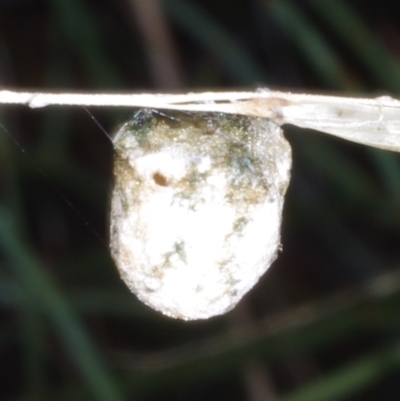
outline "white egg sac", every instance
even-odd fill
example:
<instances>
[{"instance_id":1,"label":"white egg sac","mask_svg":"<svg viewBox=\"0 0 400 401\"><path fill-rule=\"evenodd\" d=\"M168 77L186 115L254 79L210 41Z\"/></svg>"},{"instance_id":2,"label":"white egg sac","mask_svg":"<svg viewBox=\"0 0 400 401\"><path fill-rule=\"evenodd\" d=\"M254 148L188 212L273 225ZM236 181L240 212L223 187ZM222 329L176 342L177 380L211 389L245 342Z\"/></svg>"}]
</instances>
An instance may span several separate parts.
<instances>
[{"instance_id":1,"label":"white egg sac","mask_svg":"<svg viewBox=\"0 0 400 401\"><path fill-rule=\"evenodd\" d=\"M276 258L280 245L280 230L284 197L290 178L291 150L278 125L264 119L222 114L177 114L167 116L142 109L119 130L115 137L115 181L111 210L111 252L122 278L130 289L144 303L168 316L187 320L207 318L230 311L253 286Z\"/></svg>"}]
</instances>

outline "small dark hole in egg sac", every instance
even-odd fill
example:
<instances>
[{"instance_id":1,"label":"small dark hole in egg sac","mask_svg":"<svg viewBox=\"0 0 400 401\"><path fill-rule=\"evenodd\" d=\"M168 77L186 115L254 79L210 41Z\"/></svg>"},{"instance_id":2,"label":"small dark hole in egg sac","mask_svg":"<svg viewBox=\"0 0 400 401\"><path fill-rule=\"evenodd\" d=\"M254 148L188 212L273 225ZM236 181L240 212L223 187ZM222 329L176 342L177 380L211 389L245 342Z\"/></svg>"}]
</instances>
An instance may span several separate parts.
<instances>
[{"instance_id":1,"label":"small dark hole in egg sac","mask_svg":"<svg viewBox=\"0 0 400 401\"><path fill-rule=\"evenodd\" d=\"M213 135L215 134L217 129L214 124L213 124L209 122L203 127L203 134L206 135Z\"/></svg>"},{"instance_id":2,"label":"small dark hole in egg sac","mask_svg":"<svg viewBox=\"0 0 400 401\"><path fill-rule=\"evenodd\" d=\"M205 135L206 135L210 136L215 134L216 133L216 129L212 127L210 127L208 128L203 131L204 136Z\"/></svg>"},{"instance_id":3,"label":"small dark hole in egg sac","mask_svg":"<svg viewBox=\"0 0 400 401\"><path fill-rule=\"evenodd\" d=\"M159 174L158 172L153 174L153 179L156 184L160 186L168 186L168 182L166 177L160 173Z\"/></svg>"}]
</instances>

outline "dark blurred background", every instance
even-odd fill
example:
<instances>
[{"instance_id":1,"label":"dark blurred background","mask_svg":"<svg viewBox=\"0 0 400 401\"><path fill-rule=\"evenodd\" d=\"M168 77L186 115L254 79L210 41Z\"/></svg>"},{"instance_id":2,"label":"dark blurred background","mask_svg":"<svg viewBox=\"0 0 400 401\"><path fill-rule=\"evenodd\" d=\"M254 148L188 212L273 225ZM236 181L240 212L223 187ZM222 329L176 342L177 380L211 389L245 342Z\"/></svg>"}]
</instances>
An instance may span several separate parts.
<instances>
[{"instance_id":1,"label":"dark blurred background","mask_svg":"<svg viewBox=\"0 0 400 401\"><path fill-rule=\"evenodd\" d=\"M109 199L112 183L112 144L82 107L55 107L33 110L23 107L0 106L0 399L5 400L215 400L244 401L400 400L400 160L397 154L353 144L322 134L285 126L285 133L293 148L293 174L285 205L282 235L283 251L268 272L232 313L206 321L184 322L169 319L139 303L120 280L107 248ZM306 92L324 92L370 96L389 94L400 97L400 5L399 1L322 0L0 0L0 85L7 88L54 91L131 92L270 87ZM132 109L90 109L91 113L109 133L133 114Z\"/></svg>"}]
</instances>

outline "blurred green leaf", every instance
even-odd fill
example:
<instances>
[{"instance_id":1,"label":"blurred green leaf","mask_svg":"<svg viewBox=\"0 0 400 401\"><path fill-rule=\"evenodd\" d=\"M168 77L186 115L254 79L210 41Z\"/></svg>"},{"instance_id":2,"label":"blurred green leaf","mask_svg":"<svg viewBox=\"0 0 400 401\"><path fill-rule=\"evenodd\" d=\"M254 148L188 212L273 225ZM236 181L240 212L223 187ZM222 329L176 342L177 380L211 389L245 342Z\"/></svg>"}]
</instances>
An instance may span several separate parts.
<instances>
[{"instance_id":1,"label":"blurred green leaf","mask_svg":"<svg viewBox=\"0 0 400 401\"><path fill-rule=\"evenodd\" d=\"M210 52L221 66L234 81L241 85L261 85L266 79L265 73L256 63L250 53L221 26L221 24L194 3L190 1L174 0L163 0L168 15L190 36L205 49Z\"/></svg>"},{"instance_id":2,"label":"blurred green leaf","mask_svg":"<svg viewBox=\"0 0 400 401\"><path fill-rule=\"evenodd\" d=\"M358 57L364 68L366 68L377 83L387 90L400 94L400 69L399 62L390 53L379 37L371 32L364 23L358 16L346 3L341 0L327 0L323 1L315 0L306 0L309 5L314 9L330 29L332 29L336 36L341 39L342 43L351 50L352 54Z\"/></svg>"},{"instance_id":3,"label":"blurred green leaf","mask_svg":"<svg viewBox=\"0 0 400 401\"><path fill-rule=\"evenodd\" d=\"M61 293L53 283L49 275L42 269L26 246L21 242L7 211L0 208L0 244L12 267L15 274L20 280L26 290L48 315L57 330L60 337L76 362L96 398L103 401L116 401L124 399L110 374L107 370L92 342L89 338Z\"/></svg>"}]
</instances>

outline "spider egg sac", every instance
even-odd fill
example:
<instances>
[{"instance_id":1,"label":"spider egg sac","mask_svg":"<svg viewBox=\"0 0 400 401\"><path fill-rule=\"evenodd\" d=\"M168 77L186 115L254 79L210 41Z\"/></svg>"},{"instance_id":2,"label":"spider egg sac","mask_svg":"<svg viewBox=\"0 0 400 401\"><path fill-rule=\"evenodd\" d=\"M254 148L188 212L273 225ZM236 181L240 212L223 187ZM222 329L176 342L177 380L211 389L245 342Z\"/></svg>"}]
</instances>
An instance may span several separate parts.
<instances>
[{"instance_id":1,"label":"spider egg sac","mask_svg":"<svg viewBox=\"0 0 400 401\"><path fill-rule=\"evenodd\" d=\"M185 320L204 319L230 311L253 286L276 258L280 245L280 230L284 197L290 178L291 150L278 125L265 119L215 113L201 113L164 115L141 109L133 118L122 126L115 136L115 184L112 197L111 214L111 252L122 278L130 289L144 303L168 316Z\"/></svg>"}]
</instances>

